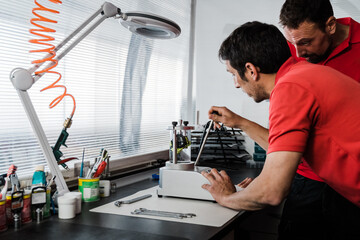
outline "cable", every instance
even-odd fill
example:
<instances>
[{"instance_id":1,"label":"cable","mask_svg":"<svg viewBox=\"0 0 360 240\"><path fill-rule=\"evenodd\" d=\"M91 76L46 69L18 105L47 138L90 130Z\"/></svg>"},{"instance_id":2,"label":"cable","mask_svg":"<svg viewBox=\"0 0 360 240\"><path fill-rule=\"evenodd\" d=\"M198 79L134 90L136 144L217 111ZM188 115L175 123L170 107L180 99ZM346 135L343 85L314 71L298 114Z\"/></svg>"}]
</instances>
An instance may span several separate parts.
<instances>
[{"instance_id":1,"label":"cable","mask_svg":"<svg viewBox=\"0 0 360 240\"><path fill-rule=\"evenodd\" d=\"M28 42L45 46L47 46L43 49L33 50L28 51L31 53L48 53L49 57L32 61L33 64L48 62L52 62L53 64L46 68L35 72L35 74L50 73L58 75L58 79L54 82L48 86L40 90L41 92L49 89L58 88L63 88L64 90L63 94L55 98L49 105L50 109L54 107L63 100L63 98L67 96L72 98L74 105L70 118L71 120L75 112L76 106L75 98L70 94L68 94L65 86L58 84L62 77L60 73L51 69L55 68L58 64L58 61L54 58L56 57L55 46L48 42L55 40L55 38L45 34L46 33L52 33L56 32L54 29L46 27L37 22L52 23L57 23L57 21L48 18L41 15L36 12L48 12L58 14L60 12L46 7L42 5L36 0L33 1L38 7L33 8L32 12L35 17L30 20L31 24L38 28L28 30L30 33L40 38L37 39L32 39ZM63 3L59 0L47 0L56 4L60 4Z\"/></svg>"}]
</instances>

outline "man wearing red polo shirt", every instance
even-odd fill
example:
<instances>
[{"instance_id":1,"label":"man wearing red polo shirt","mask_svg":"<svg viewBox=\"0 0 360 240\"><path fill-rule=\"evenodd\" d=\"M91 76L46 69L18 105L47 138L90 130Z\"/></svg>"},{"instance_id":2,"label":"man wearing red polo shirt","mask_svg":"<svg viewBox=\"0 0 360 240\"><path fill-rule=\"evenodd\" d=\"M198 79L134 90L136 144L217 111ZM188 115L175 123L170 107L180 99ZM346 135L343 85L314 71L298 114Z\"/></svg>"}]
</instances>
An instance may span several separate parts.
<instances>
[{"instance_id":1,"label":"man wearing red polo shirt","mask_svg":"<svg viewBox=\"0 0 360 240\"><path fill-rule=\"evenodd\" d=\"M287 0L282 7L280 15L280 22L282 25L292 53L299 60L306 60L313 63L329 66L349 76L360 83L360 24L350 18L335 19L333 15L333 10L329 0ZM329 215L336 216L339 220L339 227L341 227L341 217L344 213L337 207L338 203L344 201L336 192L324 191L325 188L328 188L321 178L313 172L312 168L307 165L306 157L299 165L291 189L284 206L282 217L279 227L279 239L291 239L294 234L299 235L299 233L306 235L311 232L314 239L318 239L322 237L324 231L327 227L325 223ZM327 89L328 94L337 94L337 89ZM341 95L338 100L341 101ZM337 114L334 108L334 114Z\"/></svg>"},{"instance_id":2,"label":"man wearing red polo shirt","mask_svg":"<svg viewBox=\"0 0 360 240\"><path fill-rule=\"evenodd\" d=\"M360 85L349 77L329 67L309 63L305 61L298 62L293 58L288 59L290 53L285 39L275 26L253 22L243 25L234 31L223 43L219 51L219 56L226 61L227 70L232 73L237 87L241 88L257 102L270 98L269 133L269 142L265 146L267 150L267 157L262 173L241 192L236 192L228 176L224 171L218 172L214 170L209 173L202 173L211 183L202 187L209 191L217 202L224 206L236 209L254 210L263 208L268 205L277 205L288 195L293 177L302 158L306 159L313 171L330 186L323 189L327 201L332 202L331 197L336 197L336 207L341 210L342 214L338 216L329 214L325 220L327 228L325 239L360 239L360 230L358 226L360 217L360 127L358 123L360 118ZM209 112L209 118L217 122L222 122L229 126L243 128L253 138L259 137L258 142L262 141L263 134L255 134L250 130L253 124L223 107L212 107ZM296 231L290 239L313 239L312 233L307 231L302 232ZM219 115L210 114L214 111L218 111ZM267 132L260 128L256 132ZM333 189L341 195L335 196Z\"/></svg>"},{"instance_id":3,"label":"man wearing red polo shirt","mask_svg":"<svg viewBox=\"0 0 360 240\"><path fill-rule=\"evenodd\" d=\"M288 41L292 55L299 61L304 60L317 64L329 66L343 73L360 82L360 24L350 18L335 19L333 15L333 10L329 0L287 0L282 7L280 17L280 23L284 26L285 35ZM324 189L328 188L321 178L310 168L305 159L303 159L298 168L292 184L292 187L285 203L279 229L279 239L293 239L292 235L300 236L298 235L310 236L314 239L321 239L326 229L325 220L329 214L338 216L339 222L341 226L341 217L343 214L341 210L337 211L337 202L344 200L334 192L332 194L328 190L326 195L323 194ZM225 108L216 110L221 112L224 117L218 120L229 126L237 126L247 133L251 138L265 149L268 149L268 130L253 122L236 115L236 116ZM328 94L336 94L336 90L327 89ZM210 109L210 113L216 109ZM335 210L332 213L329 209Z\"/></svg>"}]
</instances>

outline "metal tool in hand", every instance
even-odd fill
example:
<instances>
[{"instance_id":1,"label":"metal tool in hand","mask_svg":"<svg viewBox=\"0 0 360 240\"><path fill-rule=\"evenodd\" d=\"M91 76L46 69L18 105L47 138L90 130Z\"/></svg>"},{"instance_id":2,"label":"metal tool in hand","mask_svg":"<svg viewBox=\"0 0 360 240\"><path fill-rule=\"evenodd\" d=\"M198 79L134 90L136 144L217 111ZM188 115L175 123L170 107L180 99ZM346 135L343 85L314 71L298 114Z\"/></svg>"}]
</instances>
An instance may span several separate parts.
<instances>
[{"instance_id":1,"label":"metal tool in hand","mask_svg":"<svg viewBox=\"0 0 360 240\"><path fill-rule=\"evenodd\" d=\"M122 203L123 204L129 204L142 200L153 196L151 194L147 194L142 196L141 196L128 200L123 200L119 201L121 200L115 202L115 204L114 202L115 206L120 207Z\"/></svg>"},{"instance_id":2,"label":"metal tool in hand","mask_svg":"<svg viewBox=\"0 0 360 240\"><path fill-rule=\"evenodd\" d=\"M151 216L166 217L175 218L179 219L196 217L196 215L192 213L182 213L163 211L155 210L151 210L144 208L138 208L140 209L136 209L133 213L132 211L131 214L138 215L146 215Z\"/></svg>"},{"instance_id":3,"label":"metal tool in hand","mask_svg":"<svg viewBox=\"0 0 360 240\"><path fill-rule=\"evenodd\" d=\"M194 165L197 166L198 163L206 142L209 135L211 129L214 123L213 119L212 121L211 119L208 124L208 126L206 130L205 128L206 133L201 144L199 152Z\"/></svg>"}]
</instances>

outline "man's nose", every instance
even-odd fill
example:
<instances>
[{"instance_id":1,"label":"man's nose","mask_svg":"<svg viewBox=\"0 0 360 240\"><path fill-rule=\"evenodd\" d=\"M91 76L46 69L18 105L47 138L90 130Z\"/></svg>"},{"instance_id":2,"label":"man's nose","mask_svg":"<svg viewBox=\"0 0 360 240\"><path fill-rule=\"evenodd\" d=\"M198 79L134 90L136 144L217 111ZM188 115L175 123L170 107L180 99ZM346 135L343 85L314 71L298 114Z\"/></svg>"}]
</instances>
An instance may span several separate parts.
<instances>
[{"instance_id":1,"label":"man's nose","mask_svg":"<svg viewBox=\"0 0 360 240\"><path fill-rule=\"evenodd\" d=\"M297 57L301 57L305 55L306 53L305 49L304 48L297 45L295 45L296 53Z\"/></svg>"}]
</instances>

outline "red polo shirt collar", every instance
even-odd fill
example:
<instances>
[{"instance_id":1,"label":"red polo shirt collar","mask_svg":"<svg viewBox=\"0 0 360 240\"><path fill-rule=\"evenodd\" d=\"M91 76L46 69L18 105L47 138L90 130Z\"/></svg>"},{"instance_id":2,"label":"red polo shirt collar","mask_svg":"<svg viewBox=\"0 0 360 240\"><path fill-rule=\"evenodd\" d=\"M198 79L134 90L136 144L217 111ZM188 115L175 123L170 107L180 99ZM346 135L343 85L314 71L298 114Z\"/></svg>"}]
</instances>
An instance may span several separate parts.
<instances>
[{"instance_id":1,"label":"red polo shirt collar","mask_svg":"<svg viewBox=\"0 0 360 240\"><path fill-rule=\"evenodd\" d=\"M349 44L355 43L359 43L360 41L360 28L359 24L356 24L356 23L352 18L348 17L347 18L343 18L337 19L337 22L344 25L348 25L350 27L349 30L349 34L348 38L343 41L339 46L334 49L334 50L324 62L323 64L325 65L327 61L328 61L332 58L338 54L343 51L351 45Z\"/></svg>"}]
</instances>

